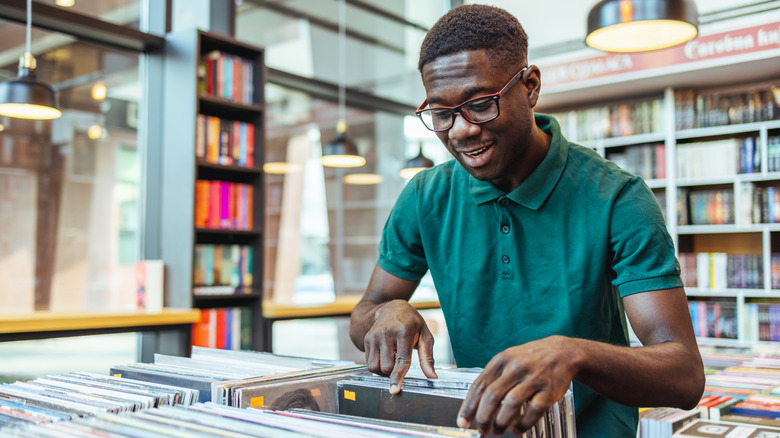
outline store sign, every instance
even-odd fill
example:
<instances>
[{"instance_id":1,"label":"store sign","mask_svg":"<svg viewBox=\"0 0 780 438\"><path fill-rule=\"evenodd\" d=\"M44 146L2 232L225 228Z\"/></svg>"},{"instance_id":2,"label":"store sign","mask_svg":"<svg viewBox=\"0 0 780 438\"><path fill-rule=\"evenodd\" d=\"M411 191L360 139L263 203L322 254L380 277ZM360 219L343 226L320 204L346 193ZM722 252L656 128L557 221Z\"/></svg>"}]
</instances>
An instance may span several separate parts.
<instances>
[{"instance_id":1,"label":"store sign","mask_svg":"<svg viewBox=\"0 0 780 438\"><path fill-rule=\"evenodd\" d=\"M780 22L698 37L683 45L650 52L636 53L612 53L576 61L548 66L541 65L545 87L555 87L619 74L715 59L780 48Z\"/></svg>"}]
</instances>

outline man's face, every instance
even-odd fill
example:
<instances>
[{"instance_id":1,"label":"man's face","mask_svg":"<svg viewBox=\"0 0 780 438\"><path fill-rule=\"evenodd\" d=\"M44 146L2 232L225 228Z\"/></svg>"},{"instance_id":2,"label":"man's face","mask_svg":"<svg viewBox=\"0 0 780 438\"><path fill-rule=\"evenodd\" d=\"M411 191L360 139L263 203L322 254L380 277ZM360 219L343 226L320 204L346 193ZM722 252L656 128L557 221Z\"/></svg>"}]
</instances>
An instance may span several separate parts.
<instances>
[{"instance_id":1,"label":"man's face","mask_svg":"<svg viewBox=\"0 0 780 438\"><path fill-rule=\"evenodd\" d=\"M536 103L529 100L529 88L525 81L526 71L520 81L501 96L498 102L500 113L497 119L481 124L473 124L464 119L461 114L456 114L451 129L436 133L453 156L471 175L480 180L493 182L499 188L513 187L511 183L512 176L523 166L522 158L527 147L534 124L532 106ZM422 77L428 100L428 107L446 106L450 107L458 105L471 98L499 92L517 72L490 60L485 50L466 51L440 57L425 65L422 70Z\"/></svg>"}]
</instances>

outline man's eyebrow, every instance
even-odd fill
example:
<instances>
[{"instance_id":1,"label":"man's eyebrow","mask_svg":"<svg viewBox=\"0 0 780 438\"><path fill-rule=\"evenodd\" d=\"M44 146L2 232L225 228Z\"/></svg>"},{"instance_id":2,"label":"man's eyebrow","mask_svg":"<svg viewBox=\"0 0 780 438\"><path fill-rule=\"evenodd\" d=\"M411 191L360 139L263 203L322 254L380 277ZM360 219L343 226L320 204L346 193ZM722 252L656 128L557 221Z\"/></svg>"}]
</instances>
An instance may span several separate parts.
<instances>
[{"instance_id":1,"label":"man's eyebrow","mask_svg":"<svg viewBox=\"0 0 780 438\"><path fill-rule=\"evenodd\" d=\"M480 85L478 85L464 90L464 94L471 97L464 98L464 99L454 105L462 103L472 98L479 97L479 95L490 94L486 91L487 87ZM442 99L439 96L427 97L428 106L432 106L434 104L441 104Z\"/></svg>"}]
</instances>

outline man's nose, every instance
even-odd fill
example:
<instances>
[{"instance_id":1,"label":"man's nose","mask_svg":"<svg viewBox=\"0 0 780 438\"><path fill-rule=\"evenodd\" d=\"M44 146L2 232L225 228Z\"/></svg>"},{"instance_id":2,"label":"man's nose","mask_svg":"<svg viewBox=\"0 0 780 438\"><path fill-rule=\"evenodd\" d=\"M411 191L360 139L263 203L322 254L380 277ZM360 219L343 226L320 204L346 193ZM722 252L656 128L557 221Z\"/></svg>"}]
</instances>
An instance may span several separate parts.
<instances>
[{"instance_id":1,"label":"man's nose","mask_svg":"<svg viewBox=\"0 0 780 438\"><path fill-rule=\"evenodd\" d=\"M452 126L449 131L449 137L452 139L465 139L473 136L479 133L481 128L476 124L474 124L465 119L461 113L455 113Z\"/></svg>"}]
</instances>

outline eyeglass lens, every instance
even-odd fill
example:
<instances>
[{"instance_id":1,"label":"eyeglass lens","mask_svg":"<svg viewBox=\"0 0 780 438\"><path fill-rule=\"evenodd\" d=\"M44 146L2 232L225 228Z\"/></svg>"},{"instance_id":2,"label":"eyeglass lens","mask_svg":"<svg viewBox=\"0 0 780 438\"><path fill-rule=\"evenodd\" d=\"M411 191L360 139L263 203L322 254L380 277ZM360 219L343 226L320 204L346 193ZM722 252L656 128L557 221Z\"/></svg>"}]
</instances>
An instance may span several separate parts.
<instances>
[{"instance_id":1,"label":"eyeglass lens","mask_svg":"<svg viewBox=\"0 0 780 438\"><path fill-rule=\"evenodd\" d=\"M440 131L450 129L454 120L455 113L458 112L468 121L472 123L485 123L498 117L499 111L496 96L486 96L467 101L455 108L432 108L424 110L420 112L420 117L427 128L436 131Z\"/></svg>"}]
</instances>

